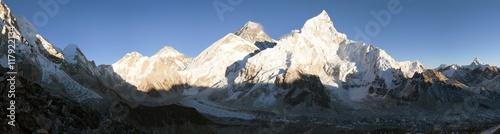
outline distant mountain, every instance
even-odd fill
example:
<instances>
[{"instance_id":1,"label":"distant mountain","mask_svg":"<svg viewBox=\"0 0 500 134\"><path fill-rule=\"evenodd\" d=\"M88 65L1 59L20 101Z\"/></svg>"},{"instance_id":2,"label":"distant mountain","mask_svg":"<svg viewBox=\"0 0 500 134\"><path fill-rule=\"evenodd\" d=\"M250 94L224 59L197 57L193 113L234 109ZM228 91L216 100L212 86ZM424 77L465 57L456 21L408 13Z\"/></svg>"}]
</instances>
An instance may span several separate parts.
<instances>
[{"instance_id":1,"label":"distant mountain","mask_svg":"<svg viewBox=\"0 0 500 134\"><path fill-rule=\"evenodd\" d=\"M183 84L183 78L179 76L178 72L184 69L190 63L192 59L187 57L183 54L180 53L171 47L165 47L159 51L151 57L146 57L136 52L133 52L126 55L112 66L115 72L120 76L126 81L131 84L136 86L141 91L147 91L153 89L164 89L168 90L174 85Z\"/></svg>"},{"instance_id":2,"label":"distant mountain","mask_svg":"<svg viewBox=\"0 0 500 134\"><path fill-rule=\"evenodd\" d=\"M469 65L443 65L435 69L427 69L418 61L396 61L382 49L357 41L349 40L346 35L336 30L329 16L325 11L306 21L301 30L295 30L277 41L268 36L260 24L248 21L240 30L228 34L211 45L196 57L190 58L170 47L165 47L150 57L134 52L129 53L112 65L95 65L94 61L89 61L76 44L69 45L63 50L54 46L35 31L33 27L25 18L13 16L4 3L0 8L0 17L3 21L1 44L7 46L8 32L12 32L17 45L16 50L16 58L19 75L31 83L37 83L54 95L59 95L80 103L100 104L91 100L108 99L118 100L133 108L144 106L161 106L173 104L194 108L213 121L226 124L246 124L254 121L277 122L288 124L309 124L333 126L338 128L355 127L383 128L389 126L409 130L409 123L418 126L416 131L431 131L437 127L425 123L432 122L438 124L455 123L455 126L438 126L446 130L464 127L473 127L478 124L486 124L499 121L500 75L498 67L484 64L477 58ZM7 47L0 47L1 68L7 69ZM6 79L7 75L2 71L0 79ZM14 31L9 31L8 27L15 27Z\"/></svg>"}]
</instances>

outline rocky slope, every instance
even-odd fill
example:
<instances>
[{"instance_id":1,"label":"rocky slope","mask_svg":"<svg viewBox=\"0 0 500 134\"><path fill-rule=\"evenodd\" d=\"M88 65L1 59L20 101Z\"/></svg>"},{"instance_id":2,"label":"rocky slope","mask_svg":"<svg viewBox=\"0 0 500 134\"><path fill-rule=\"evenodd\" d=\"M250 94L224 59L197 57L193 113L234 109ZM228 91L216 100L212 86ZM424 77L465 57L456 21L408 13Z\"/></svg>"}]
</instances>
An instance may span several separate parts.
<instances>
[{"instance_id":1,"label":"rocky slope","mask_svg":"<svg viewBox=\"0 0 500 134\"><path fill-rule=\"evenodd\" d=\"M1 131L4 133L60 133L67 132L90 133L145 133L149 131L138 130L135 126L129 125L113 119L110 115L84 105L64 96L53 95L41 86L36 83L29 82L28 80L21 77L16 81L18 85L16 91L16 115L16 120L15 127L8 125L2 125ZM11 100L7 98L7 90L9 85L9 81L3 79L0 83L2 98L1 96L2 102L7 102ZM1 110L0 114L4 115L8 115L7 110ZM8 107L8 103L1 103L2 107ZM0 75L4 75L4 70L0 71Z\"/></svg>"}]
</instances>

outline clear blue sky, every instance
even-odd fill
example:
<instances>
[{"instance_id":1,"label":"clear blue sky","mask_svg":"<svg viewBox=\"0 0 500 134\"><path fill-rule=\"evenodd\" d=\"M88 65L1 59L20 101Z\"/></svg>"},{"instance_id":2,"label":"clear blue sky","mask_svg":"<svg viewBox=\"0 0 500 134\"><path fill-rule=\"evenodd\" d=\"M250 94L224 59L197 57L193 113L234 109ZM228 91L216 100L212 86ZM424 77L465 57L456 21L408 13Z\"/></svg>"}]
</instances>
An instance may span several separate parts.
<instances>
[{"instance_id":1,"label":"clear blue sky","mask_svg":"<svg viewBox=\"0 0 500 134\"><path fill-rule=\"evenodd\" d=\"M371 1L367 0L314 0L310 1L302 0L244 0L238 5L232 6L225 0L218 0L232 7L234 11L228 11L223 14L224 20L220 19L213 5L214 0L105 0L71 0L67 4L59 6L59 12L53 17L49 17L47 25L37 26L38 32L46 38L54 45L62 49L69 44L77 44L90 60L95 60L97 64L112 64L129 52L136 51L146 56L151 56L164 46L171 46L190 57L194 57L210 45L227 34L236 31L248 21L254 21L262 24L265 30L271 37L278 39L294 29L300 29L306 20L317 15L324 9L328 12L337 30L346 34L351 40L356 36L355 27L363 29L371 21L376 21L369 11L387 10L388 0ZM493 65L500 65L500 45L499 41L500 33L500 0L484 0L480 1L468 0L400 0L403 9L401 13L392 15L390 23L385 27L381 27L380 33L370 39L369 43L385 50L394 58L399 61L408 60L420 60L427 68L433 68L443 63L448 64L470 64L475 57L479 57L483 62ZM33 17L36 12L45 12L36 1L4 0L15 14L24 16L33 22Z\"/></svg>"}]
</instances>

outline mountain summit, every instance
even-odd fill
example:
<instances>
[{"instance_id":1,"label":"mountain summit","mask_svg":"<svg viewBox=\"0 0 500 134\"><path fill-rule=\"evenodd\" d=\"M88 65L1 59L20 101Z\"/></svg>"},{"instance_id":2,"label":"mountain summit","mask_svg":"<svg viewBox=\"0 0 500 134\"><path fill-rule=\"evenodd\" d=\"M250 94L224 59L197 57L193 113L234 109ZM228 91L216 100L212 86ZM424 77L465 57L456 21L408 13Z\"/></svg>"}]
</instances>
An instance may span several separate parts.
<instances>
[{"instance_id":1,"label":"mountain summit","mask_svg":"<svg viewBox=\"0 0 500 134\"><path fill-rule=\"evenodd\" d=\"M170 46L165 46L152 56L153 57L165 57L163 58L170 57L174 57L181 56L185 57L185 55L179 52L172 47Z\"/></svg>"},{"instance_id":2,"label":"mountain summit","mask_svg":"<svg viewBox=\"0 0 500 134\"><path fill-rule=\"evenodd\" d=\"M306 22L301 30L303 32L307 33L311 33L315 35L324 34L328 35L337 33L337 31L334 27L333 23L330 18L330 17L326 11L324 9L320 14L306 21Z\"/></svg>"},{"instance_id":3,"label":"mountain summit","mask_svg":"<svg viewBox=\"0 0 500 134\"><path fill-rule=\"evenodd\" d=\"M243 38L247 39L246 37L252 38L259 35L260 34L265 34L261 25L257 23L250 21L249 20L244 26L234 33L234 34Z\"/></svg>"},{"instance_id":4,"label":"mountain summit","mask_svg":"<svg viewBox=\"0 0 500 134\"><path fill-rule=\"evenodd\" d=\"M239 36L242 38L247 40L251 42L262 41L272 41L272 40L264 31L261 25L257 23L249 21L241 28L237 31L236 30L235 35Z\"/></svg>"},{"instance_id":5,"label":"mountain summit","mask_svg":"<svg viewBox=\"0 0 500 134\"><path fill-rule=\"evenodd\" d=\"M272 47L276 44L274 44L275 40L270 37L269 36L268 34L264 32L263 28L260 24L250 21L244 25L244 26L234 33L235 35L240 37L256 45L259 49L263 49L271 47Z\"/></svg>"},{"instance_id":6,"label":"mountain summit","mask_svg":"<svg viewBox=\"0 0 500 134\"><path fill-rule=\"evenodd\" d=\"M483 64L480 60L480 59L476 57L470 65L473 65L478 66L483 65Z\"/></svg>"},{"instance_id":7,"label":"mountain summit","mask_svg":"<svg viewBox=\"0 0 500 134\"><path fill-rule=\"evenodd\" d=\"M125 55L122 59L112 65L113 71L125 81L138 88L136 90L145 91L154 90L158 89L169 90L171 86L181 84L183 83L183 79L178 76L177 71L183 70L191 61L191 59L169 46L166 46L150 57L146 57L137 52L133 52Z\"/></svg>"}]
</instances>

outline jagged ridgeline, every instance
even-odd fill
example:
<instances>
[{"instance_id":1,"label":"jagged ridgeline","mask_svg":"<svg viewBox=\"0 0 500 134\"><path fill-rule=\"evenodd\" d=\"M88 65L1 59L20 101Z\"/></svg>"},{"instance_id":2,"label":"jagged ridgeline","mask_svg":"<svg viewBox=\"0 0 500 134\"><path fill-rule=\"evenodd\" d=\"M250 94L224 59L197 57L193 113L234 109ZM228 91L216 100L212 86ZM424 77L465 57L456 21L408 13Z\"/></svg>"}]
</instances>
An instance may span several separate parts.
<instances>
[{"instance_id":1,"label":"jagged ridgeline","mask_svg":"<svg viewBox=\"0 0 500 134\"><path fill-rule=\"evenodd\" d=\"M236 125L272 122L285 123L286 127L321 126L328 129L369 131L384 128L406 131L435 131L458 130L464 128L487 126L499 121L500 77L499 68L482 63L477 59L470 65L443 65L435 69L427 69L418 61L396 61L382 49L357 41L349 40L346 35L336 30L329 16L325 11L306 21L302 28L276 40L267 35L261 25L255 22L247 22L242 28L219 39L194 58L190 58L171 47L165 47L152 56L144 56L136 52L129 53L112 65L95 65L94 61L89 61L77 45L72 44L63 49L55 47L35 31L34 27L24 18L13 16L6 5L2 2L0 18L6 22L1 24L2 32L0 55L2 71L0 73L2 80L6 79L7 55L6 45L8 40L6 27L15 27L16 53L18 57L17 64L23 83L32 83L51 96L84 105L98 106L97 111L101 110L100 114L109 114L108 109L116 103L129 108L127 116L119 119L156 126L163 121L144 122L144 118L154 120L154 117L140 117L140 109L149 109L148 113L161 114L164 109L154 109L160 107L183 109L195 114L202 113L198 121L204 124L223 124ZM37 128L24 128L31 130Z\"/></svg>"}]
</instances>

